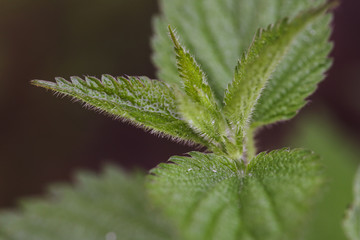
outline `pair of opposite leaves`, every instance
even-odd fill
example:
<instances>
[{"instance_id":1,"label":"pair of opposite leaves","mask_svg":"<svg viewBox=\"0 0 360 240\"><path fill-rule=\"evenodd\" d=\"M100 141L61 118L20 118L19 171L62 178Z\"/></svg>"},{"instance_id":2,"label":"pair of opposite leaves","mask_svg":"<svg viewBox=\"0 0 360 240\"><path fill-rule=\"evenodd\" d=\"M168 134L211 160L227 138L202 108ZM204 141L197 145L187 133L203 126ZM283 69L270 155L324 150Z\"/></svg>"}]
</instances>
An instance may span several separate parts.
<instances>
[{"instance_id":1,"label":"pair of opposite leaves","mask_svg":"<svg viewBox=\"0 0 360 240\"><path fill-rule=\"evenodd\" d=\"M270 94L274 99L262 100L261 96L269 84L268 82L272 74L287 55L293 42L300 33L335 3L332 2L302 13L290 21L286 19L257 32L251 45L236 66L234 78L225 91L219 95L219 91L207 77L195 60L180 44L170 27L169 31L175 47L178 71L181 78L180 84L172 85L163 82L151 80L145 77L116 78L104 74L101 81L94 77L86 77L85 81L77 77L72 77L70 82L58 77L55 83L38 80L32 81L35 85L51 89L55 91L81 100L91 106L144 127L179 139L202 144L215 153L227 156L235 160L241 160L247 133L259 126L291 117L304 103L304 95L312 92L316 83L321 80L323 72L329 65L326 55L331 48L331 44L325 43L318 53L323 59L307 69L303 69L307 77L313 80L312 85L308 83L299 89L294 86L273 88ZM280 106L275 106L267 111L273 116L259 114L269 107L269 103L280 102ZM287 72L294 66L287 66ZM329 36L325 33L323 39ZM297 78L298 82L304 78Z\"/></svg>"}]
</instances>

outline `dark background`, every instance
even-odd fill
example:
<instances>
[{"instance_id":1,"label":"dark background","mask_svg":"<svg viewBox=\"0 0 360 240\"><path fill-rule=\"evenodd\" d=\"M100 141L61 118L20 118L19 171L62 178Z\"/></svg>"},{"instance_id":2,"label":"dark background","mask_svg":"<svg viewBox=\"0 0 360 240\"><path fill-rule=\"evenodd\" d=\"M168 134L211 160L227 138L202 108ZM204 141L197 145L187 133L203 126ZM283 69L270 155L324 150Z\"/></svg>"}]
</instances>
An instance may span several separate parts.
<instances>
[{"instance_id":1,"label":"dark background","mask_svg":"<svg viewBox=\"0 0 360 240\"><path fill-rule=\"evenodd\" d=\"M43 193L49 183L60 181L70 181L74 173L81 169L88 169L99 171L106 162L115 163L129 169L136 167L150 169L160 162L166 161L171 155L182 154L193 149L146 133L141 130L86 109L66 99L57 98L45 90L31 86L28 82L33 79L51 80L57 76L68 77L72 75L93 75L98 76L104 73L115 75L145 75L155 78L155 70L150 60L151 51L149 41L152 33L151 26L151 17L159 11L155 0L106 0L102 1L88 0L13 0L0 2L0 194L0 207L14 206L20 197L37 195ZM360 0L343 0L341 6L335 11L334 32L332 40L336 43L332 56L335 60L326 80L322 83L306 108L293 120L263 129L257 138L260 151L288 145L282 141L296 128L297 121L307 113L319 113L320 108L328 108L343 131L352 136L358 147L360 139Z\"/></svg>"}]
</instances>

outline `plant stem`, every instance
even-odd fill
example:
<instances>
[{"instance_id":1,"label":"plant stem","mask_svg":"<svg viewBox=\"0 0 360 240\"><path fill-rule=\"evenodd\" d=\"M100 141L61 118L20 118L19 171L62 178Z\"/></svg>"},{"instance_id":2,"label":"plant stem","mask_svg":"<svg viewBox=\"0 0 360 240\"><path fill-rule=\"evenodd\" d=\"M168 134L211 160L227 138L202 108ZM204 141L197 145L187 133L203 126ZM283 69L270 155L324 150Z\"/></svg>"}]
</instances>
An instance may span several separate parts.
<instances>
[{"instance_id":1,"label":"plant stem","mask_svg":"<svg viewBox=\"0 0 360 240\"><path fill-rule=\"evenodd\" d=\"M255 157L256 153L256 148L254 138L255 133L254 129L255 128L249 127L246 133L244 154L246 161L246 163L248 163Z\"/></svg>"}]
</instances>

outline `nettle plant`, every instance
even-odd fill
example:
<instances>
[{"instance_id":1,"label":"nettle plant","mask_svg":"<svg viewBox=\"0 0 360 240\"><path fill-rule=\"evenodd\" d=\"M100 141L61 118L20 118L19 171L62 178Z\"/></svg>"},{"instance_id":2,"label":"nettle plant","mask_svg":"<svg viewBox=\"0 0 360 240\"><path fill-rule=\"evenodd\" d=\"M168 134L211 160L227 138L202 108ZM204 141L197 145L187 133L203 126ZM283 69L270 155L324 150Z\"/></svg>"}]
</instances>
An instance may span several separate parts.
<instances>
[{"instance_id":1,"label":"nettle plant","mask_svg":"<svg viewBox=\"0 0 360 240\"><path fill-rule=\"evenodd\" d=\"M188 157L176 156L154 168L146 178L140 174L131 176L113 167L108 167L101 178L87 173L79 174L77 187L58 186L52 189L51 201L24 201L22 213L5 213L0 216L0 239L54 239L108 239L204 239L275 240L302 239L305 235L311 208L315 202L324 179L317 155L310 151L301 149L283 149L257 154L253 134L261 127L291 118L306 104L305 100L315 89L332 63L327 57L333 46L329 43L331 14L326 12L337 4L333 2L299 0L295 1L201 0L163 0L161 3L163 14L155 19L154 24L156 33L153 42L154 53L153 59L158 69L159 80L152 80L146 77L113 77L105 74L99 79L95 77L71 77L71 82L59 77L54 83L35 79L34 85L46 88L82 101L88 106L173 139L206 147L206 153L192 151ZM350 240L360 239L360 202L358 197L349 213L345 225ZM360 182L358 177L356 188L358 196ZM178 29L176 33L168 24Z\"/></svg>"}]
</instances>

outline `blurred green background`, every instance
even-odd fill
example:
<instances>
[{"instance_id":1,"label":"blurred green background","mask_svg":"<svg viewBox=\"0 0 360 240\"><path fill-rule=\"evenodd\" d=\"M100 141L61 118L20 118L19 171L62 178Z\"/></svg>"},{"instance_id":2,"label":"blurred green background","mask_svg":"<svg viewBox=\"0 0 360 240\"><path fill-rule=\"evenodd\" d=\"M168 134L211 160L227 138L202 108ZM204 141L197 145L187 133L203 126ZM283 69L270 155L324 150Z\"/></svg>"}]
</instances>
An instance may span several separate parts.
<instances>
[{"instance_id":1,"label":"blurred green background","mask_svg":"<svg viewBox=\"0 0 360 240\"><path fill-rule=\"evenodd\" d=\"M29 84L32 79L52 80L56 76L68 77L74 75L99 75L105 73L116 75L144 75L155 78L155 70L150 59L151 17L159 11L156 0L61 0L5 0L0 2L0 201L0 207L15 207L18 198L41 195L49 183L60 181L71 181L71 176L79 169L90 169L97 172L108 161L130 169L137 167L148 169L176 154L182 154L194 149L146 133L141 130L86 109L70 101L55 97L50 93ZM260 151L288 146L307 147L322 155L328 177L329 187L325 189L324 202L315 214L318 219L329 219L315 222L313 228L333 229L333 231L323 231L322 235L315 235L310 239L343 239L339 223L344 209L351 200L351 183L356 166L360 161L359 153L360 141L360 30L360 2L356 0L342 0L342 4L335 12L333 40L336 45L332 54L334 62L326 80L321 84L309 103L294 120L264 128L256 137Z\"/></svg>"}]
</instances>

